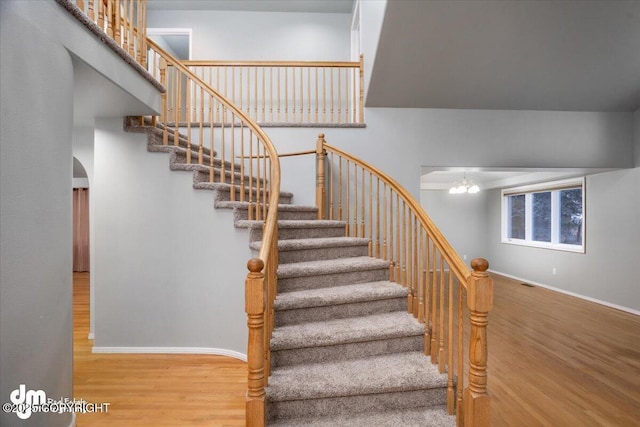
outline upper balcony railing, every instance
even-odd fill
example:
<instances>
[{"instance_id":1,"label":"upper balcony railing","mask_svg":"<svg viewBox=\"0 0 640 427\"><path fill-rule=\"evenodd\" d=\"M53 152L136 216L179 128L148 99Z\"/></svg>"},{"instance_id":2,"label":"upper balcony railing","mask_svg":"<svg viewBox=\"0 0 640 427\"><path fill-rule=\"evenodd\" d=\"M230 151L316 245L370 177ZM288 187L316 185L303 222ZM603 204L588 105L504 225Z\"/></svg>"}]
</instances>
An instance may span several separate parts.
<instances>
[{"instance_id":1,"label":"upper balcony railing","mask_svg":"<svg viewBox=\"0 0 640 427\"><path fill-rule=\"evenodd\" d=\"M146 0L71 0L88 18L92 22L100 28L133 58L145 68L147 60L146 55L147 50L146 29Z\"/></svg>"},{"instance_id":2,"label":"upper balcony railing","mask_svg":"<svg viewBox=\"0 0 640 427\"><path fill-rule=\"evenodd\" d=\"M307 61L181 61L193 73L213 87L258 123L262 125L297 126L331 126L360 125L364 124L363 96L363 57L358 61L329 62Z\"/></svg>"}]
</instances>

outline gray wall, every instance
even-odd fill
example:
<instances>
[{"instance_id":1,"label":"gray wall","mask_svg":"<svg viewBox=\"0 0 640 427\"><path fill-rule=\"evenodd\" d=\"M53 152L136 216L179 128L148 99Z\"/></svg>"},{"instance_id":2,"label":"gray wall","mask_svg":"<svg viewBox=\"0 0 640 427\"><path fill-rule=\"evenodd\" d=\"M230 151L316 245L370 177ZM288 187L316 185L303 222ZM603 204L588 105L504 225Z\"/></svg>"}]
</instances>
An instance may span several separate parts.
<instances>
[{"instance_id":1,"label":"gray wall","mask_svg":"<svg viewBox=\"0 0 640 427\"><path fill-rule=\"evenodd\" d=\"M192 189L192 173L170 171L168 154L148 153L146 135L123 132L121 119L101 119L96 121L93 195L95 206L95 351L104 352L150 351L171 352L199 348L201 352L233 354L238 357L246 353L247 338L244 308L244 280L247 274L246 263L251 257L247 231L234 229L232 210L214 210L212 192Z\"/></svg>"},{"instance_id":2,"label":"gray wall","mask_svg":"<svg viewBox=\"0 0 640 427\"><path fill-rule=\"evenodd\" d=\"M213 60L317 60L350 60L350 34L351 14L345 14L262 12L208 11L170 11L148 10L148 28L193 28L192 59Z\"/></svg>"},{"instance_id":3,"label":"gray wall","mask_svg":"<svg viewBox=\"0 0 640 427\"><path fill-rule=\"evenodd\" d=\"M491 190L488 195L488 206L487 251L492 270L514 276L529 281L634 310L640 313L640 282L637 277L637 265L640 258L640 214L640 167L587 176L586 185L585 243L587 252L583 254L513 245L501 243L501 194L499 190ZM556 276L551 272L554 267L557 272Z\"/></svg>"},{"instance_id":4,"label":"gray wall","mask_svg":"<svg viewBox=\"0 0 640 427\"><path fill-rule=\"evenodd\" d=\"M635 129L635 166L640 168L640 108L634 113Z\"/></svg>"},{"instance_id":5,"label":"gray wall","mask_svg":"<svg viewBox=\"0 0 640 427\"><path fill-rule=\"evenodd\" d=\"M24 383L27 389L40 389L56 400L61 396L72 397L72 186L71 126L73 111L73 73L71 60L65 49L21 16L17 3L3 1L0 5L0 49L2 53L0 76L1 107L0 156L0 214L1 218L0 263L0 344L3 353L0 359L0 402L10 402L9 393ZM0 425L67 426L71 421L71 414L34 414L24 423L13 414L1 411Z\"/></svg>"},{"instance_id":6,"label":"gray wall","mask_svg":"<svg viewBox=\"0 0 640 427\"><path fill-rule=\"evenodd\" d=\"M420 203L430 217L442 232L452 246L468 265L473 258L480 257L488 258L487 248L486 250L487 219L486 215L487 193L481 192L476 194L452 195L446 191L434 190L420 190Z\"/></svg>"}]
</instances>

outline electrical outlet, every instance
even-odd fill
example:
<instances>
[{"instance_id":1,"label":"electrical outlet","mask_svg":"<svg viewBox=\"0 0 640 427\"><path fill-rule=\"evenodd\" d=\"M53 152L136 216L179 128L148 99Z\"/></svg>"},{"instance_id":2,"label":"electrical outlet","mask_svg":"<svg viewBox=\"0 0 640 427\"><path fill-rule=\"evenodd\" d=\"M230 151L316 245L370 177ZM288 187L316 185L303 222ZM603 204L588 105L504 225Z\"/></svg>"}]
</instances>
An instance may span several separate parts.
<instances>
[{"instance_id":1,"label":"electrical outlet","mask_svg":"<svg viewBox=\"0 0 640 427\"><path fill-rule=\"evenodd\" d=\"M557 269L555 268L552 269L552 274L555 275L557 274Z\"/></svg>"}]
</instances>

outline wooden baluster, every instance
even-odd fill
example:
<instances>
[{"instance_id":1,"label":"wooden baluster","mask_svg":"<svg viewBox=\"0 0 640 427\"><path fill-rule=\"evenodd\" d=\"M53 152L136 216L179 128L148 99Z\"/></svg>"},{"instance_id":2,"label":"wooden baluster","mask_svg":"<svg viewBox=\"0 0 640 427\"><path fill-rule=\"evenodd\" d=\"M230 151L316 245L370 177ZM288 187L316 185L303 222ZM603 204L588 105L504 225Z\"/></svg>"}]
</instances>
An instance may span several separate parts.
<instances>
[{"instance_id":1,"label":"wooden baluster","mask_svg":"<svg viewBox=\"0 0 640 427\"><path fill-rule=\"evenodd\" d=\"M270 77L270 83L269 87L270 93L270 108L271 120L273 123L274 119L274 110L273 105L274 107L273 98L273 85L274 87L273 80L273 67L269 67Z\"/></svg>"},{"instance_id":2,"label":"wooden baluster","mask_svg":"<svg viewBox=\"0 0 640 427\"><path fill-rule=\"evenodd\" d=\"M361 170L361 210L360 233L360 237L365 237L365 181L364 166Z\"/></svg>"},{"instance_id":3,"label":"wooden baluster","mask_svg":"<svg viewBox=\"0 0 640 427\"><path fill-rule=\"evenodd\" d=\"M401 253L402 247L404 243L401 234L401 227L402 227L400 211L400 198L398 194L396 194L396 210L395 214L396 218L396 242L395 273L396 281L400 284L404 285L402 274L402 260Z\"/></svg>"},{"instance_id":4,"label":"wooden baluster","mask_svg":"<svg viewBox=\"0 0 640 427\"><path fill-rule=\"evenodd\" d=\"M325 170L325 165L326 151L324 147L325 142L323 133L319 133L316 145L316 205L318 209L317 215L319 220L325 219L326 201Z\"/></svg>"},{"instance_id":5,"label":"wooden baluster","mask_svg":"<svg viewBox=\"0 0 640 427\"><path fill-rule=\"evenodd\" d=\"M339 172L338 193L339 191L338 200L338 218L341 222L343 218L342 196L342 157L338 156L339 162Z\"/></svg>"},{"instance_id":6,"label":"wooden baluster","mask_svg":"<svg viewBox=\"0 0 640 427\"><path fill-rule=\"evenodd\" d=\"M284 68L284 74L285 72L284 81L284 88L285 92L284 96L285 102L285 108L284 119L285 123L288 123L289 108L288 89L289 84L288 83L288 68Z\"/></svg>"},{"instance_id":7,"label":"wooden baluster","mask_svg":"<svg viewBox=\"0 0 640 427\"><path fill-rule=\"evenodd\" d=\"M352 104L353 102L352 115L353 115L351 123L356 123L356 112L358 108L357 106L356 95L356 85L357 87L356 78L356 70L352 68L352 77L353 75L352 84Z\"/></svg>"},{"instance_id":8,"label":"wooden baluster","mask_svg":"<svg viewBox=\"0 0 640 427\"><path fill-rule=\"evenodd\" d=\"M360 58L360 65L359 69L360 81L360 88L359 109L359 123L364 123L364 71L363 56L361 53Z\"/></svg>"},{"instance_id":9,"label":"wooden baluster","mask_svg":"<svg viewBox=\"0 0 640 427\"><path fill-rule=\"evenodd\" d=\"M213 157L214 159L213 153L215 153L216 145L215 136L215 132L216 128L214 126L213 106L214 100L212 95L209 95L209 123L211 124L209 128L209 182L215 182L215 173L214 164Z\"/></svg>"},{"instance_id":10,"label":"wooden baluster","mask_svg":"<svg viewBox=\"0 0 640 427\"><path fill-rule=\"evenodd\" d=\"M121 0L115 0L114 11L114 38L118 45L122 46L122 41L121 18Z\"/></svg>"},{"instance_id":11,"label":"wooden baluster","mask_svg":"<svg viewBox=\"0 0 640 427\"><path fill-rule=\"evenodd\" d=\"M174 68L175 72L175 80L176 92L175 104L176 118L174 124L174 146L179 146L179 122L181 119L182 112L181 103L182 105L181 98L181 75L178 70Z\"/></svg>"},{"instance_id":12,"label":"wooden baluster","mask_svg":"<svg viewBox=\"0 0 640 427\"><path fill-rule=\"evenodd\" d=\"M420 315L419 297L420 295L420 230L418 227L418 217L414 215L413 220L413 262L411 263L413 270L413 316L417 319Z\"/></svg>"},{"instance_id":13,"label":"wooden baluster","mask_svg":"<svg viewBox=\"0 0 640 427\"><path fill-rule=\"evenodd\" d=\"M334 73L332 68L329 69L330 75L330 111L331 123L334 123L334 101L333 96L334 98Z\"/></svg>"},{"instance_id":14,"label":"wooden baluster","mask_svg":"<svg viewBox=\"0 0 640 427\"><path fill-rule=\"evenodd\" d=\"M354 163L354 195L353 199L354 203L353 216L353 229L352 227L354 237L358 237L358 203L359 199L358 198L358 167L357 163Z\"/></svg>"},{"instance_id":15,"label":"wooden baluster","mask_svg":"<svg viewBox=\"0 0 640 427\"><path fill-rule=\"evenodd\" d=\"M129 9L127 21L129 22L129 28L128 26L129 31L128 40L128 51L129 55L135 58L134 49L134 0L129 0Z\"/></svg>"},{"instance_id":16,"label":"wooden baluster","mask_svg":"<svg viewBox=\"0 0 640 427\"><path fill-rule=\"evenodd\" d=\"M296 120L296 113L297 115L296 108L296 72L296 68L292 66L292 74L293 78L292 89L292 112L291 123L294 123Z\"/></svg>"},{"instance_id":17,"label":"wooden baluster","mask_svg":"<svg viewBox=\"0 0 640 427\"><path fill-rule=\"evenodd\" d=\"M249 186L248 203L249 201L248 210L248 220L254 220L253 213L252 205L253 201L253 163L254 163L253 156L253 131L250 131L249 136Z\"/></svg>"},{"instance_id":18,"label":"wooden baluster","mask_svg":"<svg viewBox=\"0 0 640 427\"><path fill-rule=\"evenodd\" d=\"M262 71L262 120L267 123L266 110L266 68L263 68Z\"/></svg>"},{"instance_id":19,"label":"wooden baluster","mask_svg":"<svg viewBox=\"0 0 640 427\"><path fill-rule=\"evenodd\" d=\"M277 92L276 90L277 98L277 119L279 123L281 120L281 112L280 114L281 108L281 99L280 84L281 80L280 71L280 67L278 67L277 70Z\"/></svg>"},{"instance_id":20,"label":"wooden baluster","mask_svg":"<svg viewBox=\"0 0 640 427\"><path fill-rule=\"evenodd\" d=\"M485 427L490 425L490 397L487 392L487 357L488 353L486 329L488 324L488 314L493 306L493 282L486 271L489 266L488 260L481 258L474 258L471 263L473 270L467 282L467 305L470 311L470 321L471 327L469 349L469 382L464 394L464 408L465 426L478 427Z\"/></svg>"},{"instance_id":21,"label":"wooden baluster","mask_svg":"<svg viewBox=\"0 0 640 427\"><path fill-rule=\"evenodd\" d=\"M337 94L338 98L337 103L337 119L338 117L337 123L341 123L342 116L342 112L341 87L341 74L342 69L338 67L337 72L338 78L338 82L337 87L338 85Z\"/></svg>"},{"instance_id":22,"label":"wooden baluster","mask_svg":"<svg viewBox=\"0 0 640 427\"><path fill-rule=\"evenodd\" d=\"M85 5L84 0L77 0L76 3L77 7L83 12L85 12Z\"/></svg>"},{"instance_id":23,"label":"wooden baluster","mask_svg":"<svg viewBox=\"0 0 640 427\"><path fill-rule=\"evenodd\" d=\"M191 116L192 108L191 101L192 103L191 90L191 79L187 77L186 81L186 85L185 89L186 93L186 100L185 104L186 112L187 132L186 136L187 140L186 163L191 165L191 155L192 157L191 148Z\"/></svg>"},{"instance_id":24,"label":"wooden baluster","mask_svg":"<svg viewBox=\"0 0 640 427\"><path fill-rule=\"evenodd\" d=\"M412 272L412 265L413 241L411 229L412 229L412 222L409 218L406 225L407 239L406 245L407 245L405 256L405 262L406 268L405 279L407 282L408 293L407 296L407 311L409 314L413 314L414 308L415 290L413 289ZM404 212L405 208L405 204L403 204L403 217L405 216ZM408 213L410 216L410 211Z\"/></svg>"},{"instance_id":25,"label":"wooden baluster","mask_svg":"<svg viewBox=\"0 0 640 427\"><path fill-rule=\"evenodd\" d=\"M319 123L319 88L318 90L319 82L318 69L316 66L315 71L315 123Z\"/></svg>"},{"instance_id":26,"label":"wooden baluster","mask_svg":"<svg viewBox=\"0 0 640 427\"><path fill-rule=\"evenodd\" d=\"M369 214L369 218L368 222L369 226L369 233L368 240L369 238L368 249L368 255L373 257L373 246L374 242L373 229L373 208L372 203L373 199L372 194L373 188L372 183L373 185L372 177L373 179L373 174L369 172L368 174L369 178L369 192L368 197L369 203L368 208Z\"/></svg>"},{"instance_id":27,"label":"wooden baluster","mask_svg":"<svg viewBox=\"0 0 640 427\"><path fill-rule=\"evenodd\" d=\"M88 0L88 6L87 15L92 22L95 22L94 2L96 0ZM99 1L101 0L97 0Z\"/></svg>"},{"instance_id":28,"label":"wooden baluster","mask_svg":"<svg viewBox=\"0 0 640 427\"><path fill-rule=\"evenodd\" d=\"M240 123L241 128L240 129L240 139L241 137L240 146L240 152L241 150L240 156L241 160L240 161L240 201L243 202L245 201L245 180L246 180L245 176L244 167L245 161L244 148L245 144L244 139L245 130L243 120ZM253 184L249 181L249 187Z\"/></svg>"},{"instance_id":29,"label":"wooden baluster","mask_svg":"<svg viewBox=\"0 0 640 427\"><path fill-rule=\"evenodd\" d=\"M437 332L436 322L437 308L437 254L438 250L433 241L432 262L432 268L431 295L431 319L430 323L431 333L431 341L430 345L432 365L438 362Z\"/></svg>"},{"instance_id":30,"label":"wooden baluster","mask_svg":"<svg viewBox=\"0 0 640 427\"><path fill-rule=\"evenodd\" d=\"M425 325L424 342L424 351L425 355L431 355L431 329L430 325L431 317L431 289L430 260L431 260L430 256L431 252L430 250L431 244L429 236L425 229L426 236L425 261L425 269L424 273L425 277L424 298L424 321Z\"/></svg>"},{"instance_id":31,"label":"wooden baluster","mask_svg":"<svg viewBox=\"0 0 640 427\"><path fill-rule=\"evenodd\" d=\"M457 398L456 407L457 411L456 415L457 427L463 427L464 423L463 395L464 377L464 365L463 338L464 334L463 321L463 296L464 290L462 282L458 283L458 309L457 330L458 334L457 339L457 356L458 360L457 367L457 375L456 394Z\"/></svg>"},{"instance_id":32,"label":"wooden baluster","mask_svg":"<svg viewBox=\"0 0 640 427\"><path fill-rule=\"evenodd\" d=\"M375 255L377 259L381 257L381 250L380 227L380 178L376 176L376 247Z\"/></svg>"},{"instance_id":33,"label":"wooden baluster","mask_svg":"<svg viewBox=\"0 0 640 427\"><path fill-rule=\"evenodd\" d=\"M220 160L221 165L220 168L220 178L219 182L224 184L226 181L226 159L225 152L226 144L225 140L226 134L225 129L225 125L227 114L227 108L224 104L221 109L220 126L221 139ZM230 191L231 200L235 200L235 193L232 188Z\"/></svg>"},{"instance_id":34,"label":"wooden baluster","mask_svg":"<svg viewBox=\"0 0 640 427\"><path fill-rule=\"evenodd\" d=\"M346 236L350 236L350 225L349 221L350 217L349 218L350 212L350 202L349 198L350 192L350 162L347 158L346 163L346 185L345 189L346 195L346 201L345 205L346 217L345 215L346 225L345 224L346 229L345 232Z\"/></svg>"},{"instance_id":35,"label":"wooden baluster","mask_svg":"<svg viewBox=\"0 0 640 427\"><path fill-rule=\"evenodd\" d=\"M387 186L383 181L383 197L382 216L383 214L382 229L383 233L382 238L382 258L386 260L390 259L388 255L387 240L388 233L387 222Z\"/></svg>"},{"instance_id":36,"label":"wooden baluster","mask_svg":"<svg viewBox=\"0 0 640 427\"><path fill-rule=\"evenodd\" d=\"M104 22L105 15L104 8L104 4L103 0L98 0L98 15L97 24L100 28L100 29L104 31L105 27L105 20Z\"/></svg>"},{"instance_id":37,"label":"wooden baluster","mask_svg":"<svg viewBox=\"0 0 640 427\"><path fill-rule=\"evenodd\" d=\"M389 281L397 282L397 278L395 274L394 246L394 227L393 204L393 195L391 189L389 189L389 216L388 214L389 222L389 248L388 260L390 261L389 270Z\"/></svg>"},{"instance_id":38,"label":"wooden baluster","mask_svg":"<svg viewBox=\"0 0 640 427\"><path fill-rule=\"evenodd\" d=\"M420 246L418 259L419 259L418 267L419 285L418 312L418 319L420 323L425 323L425 297L427 286L426 268L425 263L425 258L428 259L428 252L426 246L424 231L420 225L419 234L419 242Z\"/></svg>"},{"instance_id":39,"label":"wooden baluster","mask_svg":"<svg viewBox=\"0 0 640 427\"><path fill-rule=\"evenodd\" d=\"M263 205L263 219L266 220L267 210L267 183L268 171L267 166L269 162L267 161L268 159L266 146L263 143L263 154L264 152L263 160L263 164L264 176L262 184L263 186L263 193L265 201ZM273 208L277 210L278 200L275 200L275 205L274 203Z\"/></svg>"},{"instance_id":40,"label":"wooden baluster","mask_svg":"<svg viewBox=\"0 0 640 427\"><path fill-rule=\"evenodd\" d=\"M264 337L265 332L264 327L265 298L264 277L263 271L264 263L260 258L254 258L249 261L247 265L249 273L245 282L245 310L247 314L248 336L248 349L247 353L248 373L248 381L246 399L246 426L251 427L262 427L266 424L265 411L265 363L264 356L265 352Z\"/></svg>"},{"instance_id":41,"label":"wooden baluster","mask_svg":"<svg viewBox=\"0 0 640 427\"><path fill-rule=\"evenodd\" d=\"M205 94L204 87L200 87L200 106L199 131L199 143L198 160L198 164L201 165L203 164L203 159L204 151L203 153L204 145L204 129L205 107ZM210 153L210 156L213 156L213 153Z\"/></svg>"},{"instance_id":42,"label":"wooden baluster","mask_svg":"<svg viewBox=\"0 0 640 427\"><path fill-rule=\"evenodd\" d=\"M444 374L446 366L445 367L446 361L444 351L444 342L445 338L444 331L445 298L445 267L444 256L441 252L440 261L440 276L439 295L440 299L439 312L439 329L438 366L439 372Z\"/></svg>"},{"instance_id":43,"label":"wooden baluster","mask_svg":"<svg viewBox=\"0 0 640 427\"><path fill-rule=\"evenodd\" d=\"M448 358L447 365L447 410L449 415L454 414L455 401L454 380L453 376L454 364L453 346L454 342L453 335L454 331L453 322L453 295L454 291L453 286L453 275L451 271L451 267L449 267L450 271L449 273L448 292L448 323L447 354Z\"/></svg>"},{"instance_id":44,"label":"wooden baluster","mask_svg":"<svg viewBox=\"0 0 640 427\"><path fill-rule=\"evenodd\" d=\"M113 26L114 22L113 15L113 0L109 0L106 6L106 15L107 31L107 35L113 39L114 37L114 31Z\"/></svg>"},{"instance_id":45,"label":"wooden baluster","mask_svg":"<svg viewBox=\"0 0 640 427\"><path fill-rule=\"evenodd\" d=\"M147 59L146 55L147 49L147 40L146 36L147 32L147 25L146 27L147 19L146 4L146 0L141 0L140 8L142 15L141 22L139 27L139 31L140 39L139 37L140 45L139 50L141 58L140 62L144 68L147 64Z\"/></svg>"},{"instance_id":46,"label":"wooden baluster","mask_svg":"<svg viewBox=\"0 0 640 427\"><path fill-rule=\"evenodd\" d=\"M259 120L258 111L258 86L259 88L258 81L258 68L254 67L255 86L254 89L254 111L255 115L254 116L254 120L257 121Z\"/></svg>"},{"instance_id":47,"label":"wooden baluster","mask_svg":"<svg viewBox=\"0 0 640 427\"><path fill-rule=\"evenodd\" d=\"M255 198L256 202L255 209L255 219L259 220L263 219L260 216L262 200L264 196L261 191L261 187L260 183L261 177L261 162L260 164L261 148L260 139L258 135L256 135L256 152L257 154L255 162L256 162L256 188L255 192L256 196Z\"/></svg>"},{"instance_id":48,"label":"wooden baluster","mask_svg":"<svg viewBox=\"0 0 640 427\"><path fill-rule=\"evenodd\" d=\"M326 68L322 68L322 74L323 78L322 89L323 87L322 94L323 98L322 115L322 123L326 123L326 112L327 108L326 99Z\"/></svg>"},{"instance_id":49,"label":"wooden baluster","mask_svg":"<svg viewBox=\"0 0 640 427\"><path fill-rule=\"evenodd\" d=\"M231 152L230 155L230 174L231 196L231 201L236 201L237 197L236 196L235 169L236 158L235 155L235 144L236 140L235 135L235 118L232 115L230 136L231 140L230 147ZM240 179L242 181L245 179L241 176Z\"/></svg>"},{"instance_id":50,"label":"wooden baluster","mask_svg":"<svg viewBox=\"0 0 640 427\"><path fill-rule=\"evenodd\" d=\"M163 125L163 145L168 146L168 128L167 124L168 118L167 93L163 92L161 95L161 115L160 119ZM165 58L161 57L159 61L160 83L165 87L167 87L167 63Z\"/></svg>"},{"instance_id":51,"label":"wooden baluster","mask_svg":"<svg viewBox=\"0 0 640 427\"><path fill-rule=\"evenodd\" d=\"M335 164L334 161L334 154L335 153L331 152L329 164L329 172L328 176L329 184L328 183L329 191L329 220L334 220L334 182L333 169Z\"/></svg>"}]
</instances>

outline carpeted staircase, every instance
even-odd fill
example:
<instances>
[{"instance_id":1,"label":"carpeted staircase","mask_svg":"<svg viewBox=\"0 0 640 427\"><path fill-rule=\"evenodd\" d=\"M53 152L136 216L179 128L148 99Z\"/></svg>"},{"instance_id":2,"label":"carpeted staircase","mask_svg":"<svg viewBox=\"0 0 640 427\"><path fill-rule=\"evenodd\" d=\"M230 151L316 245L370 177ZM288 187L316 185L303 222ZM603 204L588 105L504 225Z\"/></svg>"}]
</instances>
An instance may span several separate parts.
<instances>
[{"instance_id":1,"label":"carpeted staircase","mask_svg":"<svg viewBox=\"0 0 640 427\"><path fill-rule=\"evenodd\" d=\"M272 369L267 392L267 417L269 426L327 426L455 426L455 417L446 414L446 379L423 353L424 326L407 313L407 289L389 281L389 262L368 257L368 239L345 237L345 222L317 220L317 207L291 205L292 194L282 192L278 208L279 247L278 294L275 304L275 327L271 344ZM248 228L251 249L259 250L262 236L262 221L248 221L248 202L231 201L231 191L240 192L227 184L208 183L208 167L185 164L187 149L183 146L162 146L161 132L156 128L138 125L135 120L128 119L124 126L128 131L145 132L149 135L148 151L164 151L170 153L170 169L175 170L190 170L194 172L194 189L214 190L215 208L234 209L235 227ZM204 151L205 163L209 162L209 151ZM236 174L235 181L249 180ZM191 155L197 159L195 150Z\"/></svg>"}]
</instances>

